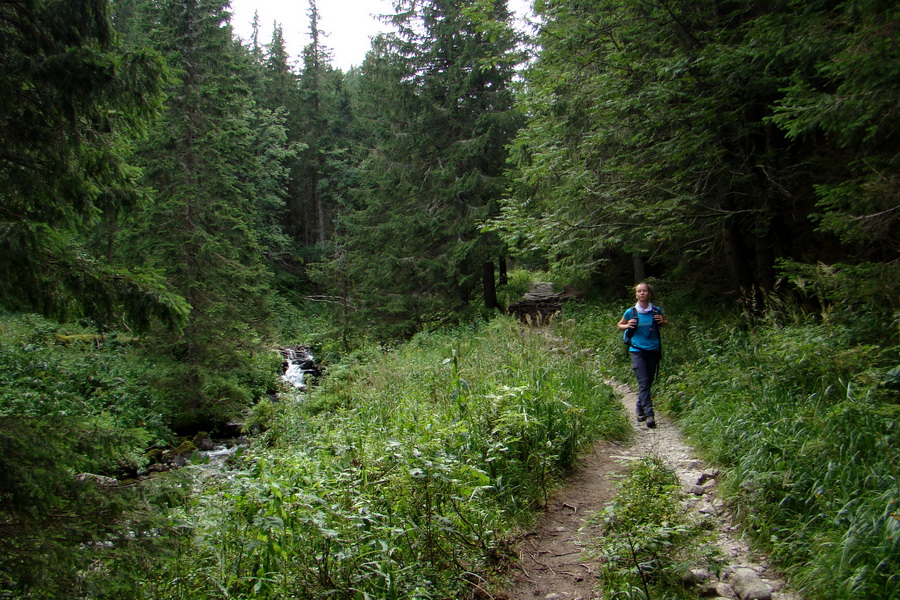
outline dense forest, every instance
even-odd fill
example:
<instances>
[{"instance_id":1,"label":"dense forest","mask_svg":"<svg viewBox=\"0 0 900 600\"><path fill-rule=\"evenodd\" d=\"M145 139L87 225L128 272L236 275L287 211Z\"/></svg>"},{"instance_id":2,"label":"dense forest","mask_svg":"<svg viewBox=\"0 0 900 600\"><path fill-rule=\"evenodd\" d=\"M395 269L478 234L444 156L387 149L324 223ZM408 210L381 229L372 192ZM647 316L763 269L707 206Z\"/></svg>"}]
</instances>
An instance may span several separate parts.
<instances>
[{"instance_id":1,"label":"dense forest","mask_svg":"<svg viewBox=\"0 0 900 600\"><path fill-rule=\"evenodd\" d=\"M649 280L672 316L659 403L722 469L741 523L809 598L900 598L900 490L897 445L900 378L900 5L882 0L694 0L534 0L534 21L525 33L515 28L505 0L398 0L362 64L345 72L333 67L316 0L308 0L309 43L296 58L288 54L280 24L242 41L232 33L228 0L0 0L0 537L0 598L481 598L511 560L507 544L592 440L627 438L627 424L604 378L627 377L615 328L635 282ZM557 315L558 335L594 353L567 357L504 313L536 277L579 290L582 299ZM319 365L319 385L299 395L284 384L282 348L310 347ZM242 435L224 474L205 469L204 439ZM621 598L677 597L687 591L633 590ZM182 470L161 458L193 457Z\"/></svg>"}]
</instances>

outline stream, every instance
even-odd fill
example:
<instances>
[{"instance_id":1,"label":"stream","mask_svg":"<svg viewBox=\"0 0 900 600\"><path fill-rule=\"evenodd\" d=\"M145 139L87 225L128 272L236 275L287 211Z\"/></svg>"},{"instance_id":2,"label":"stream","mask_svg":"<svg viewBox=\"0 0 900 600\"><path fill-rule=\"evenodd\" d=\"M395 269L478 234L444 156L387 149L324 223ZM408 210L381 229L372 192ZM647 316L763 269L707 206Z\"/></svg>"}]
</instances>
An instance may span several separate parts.
<instances>
[{"instance_id":1,"label":"stream","mask_svg":"<svg viewBox=\"0 0 900 600\"><path fill-rule=\"evenodd\" d=\"M312 376L318 376L320 373L315 364L313 355L308 347L300 346L294 347L287 347L279 349L285 361L284 372L281 377L286 382L297 389L304 390L307 386L307 377Z\"/></svg>"}]
</instances>

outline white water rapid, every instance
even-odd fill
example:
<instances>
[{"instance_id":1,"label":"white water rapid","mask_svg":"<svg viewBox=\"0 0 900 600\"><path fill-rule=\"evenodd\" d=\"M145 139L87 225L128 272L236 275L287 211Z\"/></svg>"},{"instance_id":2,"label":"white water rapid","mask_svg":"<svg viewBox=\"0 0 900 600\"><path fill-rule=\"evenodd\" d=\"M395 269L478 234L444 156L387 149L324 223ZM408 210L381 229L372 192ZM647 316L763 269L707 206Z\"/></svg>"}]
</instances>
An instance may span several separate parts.
<instances>
[{"instance_id":1,"label":"white water rapid","mask_svg":"<svg viewBox=\"0 0 900 600\"><path fill-rule=\"evenodd\" d=\"M286 366L282 378L296 389L302 390L306 388L306 377L310 374L317 374L318 370L315 367L313 355L308 348L302 347L288 347L281 350L282 355L285 359Z\"/></svg>"}]
</instances>

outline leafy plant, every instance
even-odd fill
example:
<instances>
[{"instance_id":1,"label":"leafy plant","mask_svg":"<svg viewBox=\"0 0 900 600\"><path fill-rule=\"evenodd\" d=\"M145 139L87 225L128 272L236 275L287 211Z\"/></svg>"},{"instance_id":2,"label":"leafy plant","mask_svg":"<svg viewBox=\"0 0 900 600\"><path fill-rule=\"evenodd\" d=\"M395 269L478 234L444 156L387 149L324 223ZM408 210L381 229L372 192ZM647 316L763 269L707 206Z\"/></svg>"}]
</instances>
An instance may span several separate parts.
<instances>
[{"instance_id":1,"label":"leafy plant","mask_svg":"<svg viewBox=\"0 0 900 600\"><path fill-rule=\"evenodd\" d=\"M192 540L184 557L166 564L164 577L154 585L155 598L198 597L225 592L232 597L443 598L470 594L481 578L504 563L509 532L515 524L528 520L574 461L578 450L600 435L621 440L629 431L620 405L596 376L593 363L554 350L546 336L523 329L512 319L500 318L486 325L463 327L455 331L423 333L392 350L357 354L352 367L337 369L305 398L282 396L269 420L269 429L234 462L235 471L227 478L206 478L202 493L177 516Z\"/></svg>"},{"instance_id":2,"label":"leafy plant","mask_svg":"<svg viewBox=\"0 0 900 600\"><path fill-rule=\"evenodd\" d=\"M597 518L602 528L602 535L594 541L602 563L600 575L604 596L612 599L691 598L696 597L696 591L684 589L683 575L691 567L716 568L718 552L712 545L707 544L708 528L705 522L692 520L686 511L677 477L660 459L652 457L631 464L615 498Z\"/></svg>"}]
</instances>

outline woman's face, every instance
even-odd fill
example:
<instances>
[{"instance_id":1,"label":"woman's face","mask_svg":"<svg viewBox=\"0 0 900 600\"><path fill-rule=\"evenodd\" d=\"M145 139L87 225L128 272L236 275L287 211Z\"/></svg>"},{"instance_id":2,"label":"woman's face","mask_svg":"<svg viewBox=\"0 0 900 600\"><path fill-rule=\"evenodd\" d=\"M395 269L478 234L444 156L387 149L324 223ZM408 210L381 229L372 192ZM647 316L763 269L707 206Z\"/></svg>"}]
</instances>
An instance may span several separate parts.
<instances>
[{"instance_id":1,"label":"woman's face","mask_svg":"<svg viewBox=\"0 0 900 600\"><path fill-rule=\"evenodd\" d=\"M636 299L643 304L649 302L651 297L651 293L649 287L645 284L641 284L635 287L635 291Z\"/></svg>"}]
</instances>

